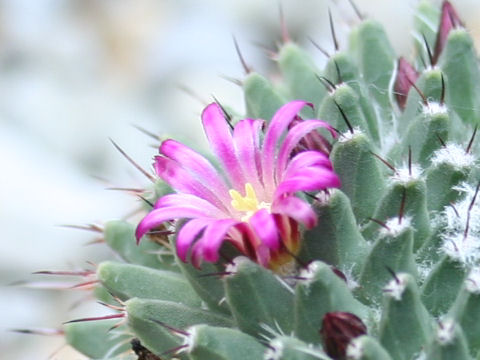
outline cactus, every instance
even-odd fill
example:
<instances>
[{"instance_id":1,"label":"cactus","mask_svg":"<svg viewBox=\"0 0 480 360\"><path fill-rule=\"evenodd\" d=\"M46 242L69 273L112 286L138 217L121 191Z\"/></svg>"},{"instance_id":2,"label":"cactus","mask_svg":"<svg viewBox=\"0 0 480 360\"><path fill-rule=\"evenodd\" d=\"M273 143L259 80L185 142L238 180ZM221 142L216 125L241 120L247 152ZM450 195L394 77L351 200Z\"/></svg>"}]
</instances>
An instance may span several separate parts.
<instances>
[{"instance_id":1,"label":"cactus","mask_svg":"<svg viewBox=\"0 0 480 360\"><path fill-rule=\"evenodd\" d=\"M93 293L115 312L91 321L71 321L64 329L68 343L93 359L181 359L204 360L345 359L361 360L458 359L480 359L480 221L478 147L474 140L480 117L480 70L472 39L448 0L440 9L422 0L415 15L415 53L410 60L397 59L381 25L363 17L352 28L348 46L332 54L321 71L307 53L289 39L282 44L276 58L284 80L276 83L249 69L242 82L247 113L242 116L215 101L202 114L203 125L214 156L212 161L173 139L162 142L154 164L158 180L143 196L154 204L138 225L116 220L107 223L102 231L106 242L124 261L100 263L92 275L98 283ZM126 341L132 339L132 351L125 356Z\"/></svg>"}]
</instances>

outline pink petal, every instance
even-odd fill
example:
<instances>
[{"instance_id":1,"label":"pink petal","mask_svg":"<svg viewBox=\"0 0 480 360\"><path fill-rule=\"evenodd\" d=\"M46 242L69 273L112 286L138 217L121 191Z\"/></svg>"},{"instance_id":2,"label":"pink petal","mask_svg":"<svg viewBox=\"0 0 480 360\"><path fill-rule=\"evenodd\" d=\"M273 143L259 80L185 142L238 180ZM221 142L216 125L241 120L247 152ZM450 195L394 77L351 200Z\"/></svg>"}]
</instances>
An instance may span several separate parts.
<instances>
[{"instance_id":1,"label":"pink petal","mask_svg":"<svg viewBox=\"0 0 480 360\"><path fill-rule=\"evenodd\" d=\"M288 166L279 182L280 184L284 181L292 177L301 176L307 176L306 174L310 171L317 171L314 169L323 169L328 170L334 172L333 167L331 161L327 158L322 158L313 154L308 154L309 156L303 155L305 156L298 157L300 154L293 159L296 161L291 161Z\"/></svg>"},{"instance_id":2,"label":"pink petal","mask_svg":"<svg viewBox=\"0 0 480 360\"><path fill-rule=\"evenodd\" d=\"M274 196L275 200L287 193L292 194L298 191L319 191L327 188L340 187L341 183L337 175L331 170L319 168L311 169L313 168L307 168L299 174L288 178L279 185L276 190Z\"/></svg>"},{"instance_id":3,"label":"pink petal","mask_svg":"<svg viewBox=\"0 0 480 360\"><path fill-rule=\"evenodd\" d=\"M262 164L263 178L267 193L271 193L274 188L274 165L276 148L277 144L283 133L287 129L289 124L293 121L298 112L306 105L313 106L305 101L296 100L288 103L282 106L274 115L268 127L263 146L263 160Z\"/></svg>"},{"instance_id":4,"label":"pink petal","mask_svg":"<svg viewBox=\"0 0 480 360\"><path fill-rule=\"evenodd\" d=\"M305 151L296 155L289 163L283 175L282 181L300 172L304 169L312 167L313 168L323 168L328 169L333 171L332 163L328 157L323 153L318 152L314 151Z\"/></svg>"},{"instance_id":5,"label":"pink petal","mask_svg":"<svg viewBox=\"0 0 480 360\"><path fill-rule=\"evenodd\" d=\"M177 162L169 158L161 156L156 156L154 166L158 175L173 188L178 191L184 193L191 194L204 199L213 204L217 207L226 211L228 211L228 209L221 199L217 195L217 194L208 188L196 179ZM223 193L220 197L226 196Z\"/></svg>"},{"instance_id":6,"label":"pink petal","mask_svg":"<svg viewBox=\"0 0 480 360\"><path fill-rule=\"evenodd\" d=\"M192 265L196 268L201 268L201 266L203 259L201 249L198 244L198 240L194 245L191 252L191 257L190 255Z\"/></svg>"},{"instance_id":7,"label":"pink petal","mask_svg":"<svg viewBox=\"0 0 480 360\"><path fill-rule=\"evenodd\" d=\"M194 195L182 193L177 193L175 194L168 194L158 199L155 205L155 209L165 207L189 207L201 209L210 217L217 218L221 218L226 216L227 214L216 207L211 203L205 200Z\"/></svg>"},{"instance_id":8,"label":"pink petal","mask_svg":"<svg viewBox=\"0 0 480 360\"><path fill-rule=\"evenodd\" d=\"M199 219L193 219L184 224L179 231L176 242L177 255L184 263L186 260L189 248L201 231L213 221L213 219L197 218Z\"/></svg>"},{"instance_id":9,"label":"pink petal","mask_svg":"<svg viewBox=\"0 0 480 360\"><path fill-rule=\"evenodd\" d=\"M269 213L266 209L259 209L254 215L250 217L249 222L258 237L261 241L263 245L267 246L270 249L276 250L280 247L279 236L276 224L273 215Z\"/></svg>"},{"instance_id":10,"label":"pink petal","mask_svg":"<svg viewBox=\"0 0 480 360\"><path fill-rule=\"evenodd\" d=\"M311 229L316 225L317 221L317 217L315 213L310 204L301 199L294 196L289 196L287 197L283 197L279 199L273 204L272 208L272 212L279 214L285 215L303 224L306 228Z\"/></svg>"},{"instance_id":11,"label":"pink petal","mask_svg":"<svg viewBox=\"0 0 480 360\"><path fill-rule=\"evenodd\" d=\"M311 166L309 167L299 168L295 171L289 171L289 176L284 178L284 181L280 185L284 182L292 179L293 178L297 178L301 177L310 178L315 181L322 181L322 178L331 176L329 174L333 176L338 179L338 177L332 169L324 167L316 166Z\"/></svg>"},{"instance_id":12,"label":"pink petal","mask_svg":"<svg viewBox=\"0 0 480 360\"><path fill-rule=\"evenodd\" d=\"M215 155L219 158L234 188L243 188L245 181L239 162L236 156L231 131L227 122L221 109L215 102L206 107L202 114L203 126L209 142Z\"/></svg>"},{"instance_id":13,"label":"pink petal","mask_svg":"<svg viewBox=\"0 0 480 360\"><path fill-rule=\"evenodd\" d=\"M290 156L292 151L297 145L304 136L308 134L312 131L319 128L326 128L334 137L336 134L335 130L327 123L323 121L317 120L306 120L299 123L289 130L287 135L280 149L278 158L276 171L277 175L277 182L281 178L282 174L286 167Z\"/></svg>"},{"instance_id":14,"label":"pink petal","mask_svg":"<svg viewBox=\"0 0 480 360\"><path fill-rule=\"evenodd\" d=\"M233 135L237 154L245 176L246 182L251 183L255 190L263 189L261 178L260 150L259 139L260 132L264 124L264 120L258 120L246 119L238 122L235 127ZM263 194L257 194L257 196L261 196Z\"/></svg>"},{"instance_id":15,"label":"pink petal","mask_svg":"<svg viewBox=\"0 0 480 360\"><path fill-rule=\"evenodd\" d=\"M192 173L204 184L216 189L216 195L225 194L225 199L221 199L229 203L229 198L227 197L228 189L220 175L210 162L201 155L190 148L174 140L169 139L163 142L160 148L160 152L182 165L183 168Z\"/></svg>"},{"instance_id":16,"label":"pink petal","mask_svg":"<svg viewBox=\"0 0 480 360\"><path fill-rule=\"evenodd\" d=\"M270 249L264 244L261 241L254 231L254 230L250 223L242 222L231 228L229 235L232 239L231 242L244 254L248 257L253 258L256 262L267 268L271 257L270 254ZM246 241L249 244L245 244ZM251 252L253 249L254 253Z\"/></svg>"},{"instance_id":17,"label":"pink petal","mask_svg":"<svg viewBox=\"0 0 480 360\"><path fill-rule=\"evenodd\" d=\"M186 218L207 217L208 215L201 209L189 207L182 207L171 207L155 209L146 215L137 226L135 235L138 243L142 236L150 230L163 224L165 221L170 220Z\"/></svg>"},{"instance_id":18,"label":"pink petal","mask_svg":"<svg viewBox=\"0 0 480 360\"><path fill-rule=\"evenodd\" d=\"M259 264L265 267L268 267L271 257L270 249L266 246L262 244L256 248L256 259Z\"/></svg>"},{"instance_id":19,"label":"pink petal","mask_svg":"<svg viewBox=\"0 0 480 360\"><path fill-rule=\"evenodd\" d=\"M232 219L221 219L223 220L218 220L208 226L205 231L203 235L194 246L192 254L192 260L195 261L194 258L201 257L207 261L213 263L217 262L219 257L218 252L223 242L224 242L228 232L232 226L236 225L239 222Z\"/></svg>"}]
</instances>

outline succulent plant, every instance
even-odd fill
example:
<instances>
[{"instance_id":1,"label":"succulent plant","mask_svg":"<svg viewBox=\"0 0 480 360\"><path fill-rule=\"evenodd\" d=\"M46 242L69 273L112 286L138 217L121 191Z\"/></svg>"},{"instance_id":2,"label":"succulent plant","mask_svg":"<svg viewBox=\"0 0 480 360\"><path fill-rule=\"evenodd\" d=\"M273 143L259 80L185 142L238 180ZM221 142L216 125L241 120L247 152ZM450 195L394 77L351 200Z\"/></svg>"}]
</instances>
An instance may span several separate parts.
<instances>
[{"instance_id":1,"label":"succulent plant","mask_svg":"<svg viewBox=\"0 0 480 360\"><path fill-rule=\"evenodd\" d=\"M247 114L242 115L215 101L203 111L202 120L213 155L206 157L174 140L163 141L155 161L155 184L142 195L147 205L140 224L112 220L100 229L104 240L124 261L104 261L93 271L80 273L94 283L93 294L115 313L98 318L73 320L63 328L69 344L92 359L293 360L316 359L391 360L426 359L480 359L480 220L478 147L474 140L480 117L480 69L471 37L448 0L439 9L424 0L416 7L414 53L411 59L397 58L381 24L362 16L351 32L347 49L336 48L322 71L298 44L286 39L275 57L283 78L275 83L250 69L242 82Z\"/></svg>"}]
</instances>

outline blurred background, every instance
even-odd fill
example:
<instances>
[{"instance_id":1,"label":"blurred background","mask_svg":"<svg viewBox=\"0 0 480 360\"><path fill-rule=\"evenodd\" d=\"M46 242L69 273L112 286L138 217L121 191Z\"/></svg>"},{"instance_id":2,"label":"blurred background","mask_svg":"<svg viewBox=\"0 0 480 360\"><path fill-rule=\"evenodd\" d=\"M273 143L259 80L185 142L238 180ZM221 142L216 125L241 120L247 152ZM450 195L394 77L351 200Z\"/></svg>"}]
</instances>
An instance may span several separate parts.
<instances>
[{"instance_id":1,"label":"blurred background","mask_svg":"<svg viewBox=\"0 0 480 360\"><path fill-rule=\"evenodd\" d=\"M347 0L265 0L222 1L218 0L0 0L0 222L1 234L0 269L0 356L3 360L46 359L65 343L61 336L20 335L8 330L16 328L58 328L66 320L102 313L103 309L95 304L71 305L88 295L77 290L39 290L45 278L30 273L41 270L73 270L89 267L86 261L98 262L112 255L103 245L86 245L96 234L65 228L59 225L98 223L126 215L137 200L126 194L105 189L111 186L141 187L149 182L112 147L110 137L144 168L150 170L154 150L152 140L132 126L136 125L163 136L174 136L194 146L203 146L199 117L204 103L212 101L212 95L243 113L242 90L222 77L242 78L243 72L233 46L232 35L236 38L249 65L263 74L272 74L276 70L265 49L274 50L281 39L279 7L281 3L291 37L308 48L320 66L326 60L308 41L309 36L329 51L333 49L328 28L328 7L331 8L337 32L342 40L348 27L356 18ZM417 1L355 0L362 12L378 19L385 25L398 53L408 55L410 50L412 12ZM452 0L479 45L480 25L474 22L480 17L480 3L476 0ZM64 346L50 358L80 360L84 358Z\"/></svg>"}]
</instances>

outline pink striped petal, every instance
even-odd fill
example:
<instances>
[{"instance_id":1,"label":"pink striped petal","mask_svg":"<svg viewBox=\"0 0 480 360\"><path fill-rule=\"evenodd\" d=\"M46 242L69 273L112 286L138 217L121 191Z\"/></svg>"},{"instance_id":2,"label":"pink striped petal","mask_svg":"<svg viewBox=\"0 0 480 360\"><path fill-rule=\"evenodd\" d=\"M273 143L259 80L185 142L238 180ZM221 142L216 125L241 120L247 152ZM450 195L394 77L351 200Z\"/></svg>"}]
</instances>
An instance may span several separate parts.
<instances>
[{"instance_id":1,"label":"pink striped petal","mask_svg":"<svg viewBox=\"0 0 480 360\"><path fill-rule=\"evenodd\" d=\"M253 233L251 228L247 223L243 222L239 222L236 226L231 227L228 233L229 240L237 249L243 253L247 251L245 247L244 238L252 235Z\"/></svg>"},{"instance_id":2,"label":"pink striped petal","mask_svg":"<svg viewBox=\"0 0 480 360\"><path fill-rule=\"evenodd\" d=\"M271 254L270 249L266 246L262 244L256 248L256 259L259 264L265 267L268 267L271 258Z\"/></svg>"},{"instance_id":3,"label":"pink striped petal","mask_svg":"<svg viewBox=\"0 0 480 360\"><path fill-rule=\"evenodd\" d=\"M161 225L168 220L187 218L208 217L208 215L201 209L183 206L183 207L177 206L179 207L171 207L155 209L146 215L137 226L135 234L138 243L142 236L150 230Z\"/></svg>"},{"instance_id":4,"label":"pink striped petal","mask_svg":"<svg viewBox=\"0 0 480 360\"><path fill-rule=\"evenodd\" d=\"M302 169L311 168L323 168L334 171L333 170L332 164L328 157L323 153L318 152L314 151L305 151L296 155L289 163L286 169L283 174L282 181L302 171Z\"/></svg>"},{"instance_id":5,"label":"pink striped petal","mask_svg":"<svg viewBox=\"0 0 480 360\"><path fill-rule=\"evenodd\" d=\"M288 103L282 106L274 115L268 127L263 146L263 156L262 167L263 179L267 194L273 192L274 186L274 165L276 149L277 144L283 133L287 129L289 124L293 121L298 112L306 105L312 105L304 101L297 100Z\"/></svg>"},{"instance_id":6,"label":"pink striped petal","mask_svg":"<svg viewBox=\"0 0 480 360\"><path fill-rule=\"evenodd\" d=\"M239 162L236 156L231 131L227 122L221 109L215 102L206 107L202 114L202 120L204 129L211 147L216 156L219 158L234 188L243 188L245 182Z\"/></svg>"},{"instance_id":7,"label":"pink striped petal","mask_svg":"<svg viewBox=\"0 0 480 360\"><path fill-rule=\"evenodd\" d=\"M341 183L337 175L332 170L317 168L313 169L309 168L303 170L300 175L290 177L279 185L276 190L274 196L274 201L285 194L292 194L299 191L319 191L327 188L340 187Z\"/></svg>"},{"instance_id":8,"label":"pink striped petal","mask_svg":"<svg viewBox=\"0 0 480 360\"><path fill-rule=\"evenodd\" d=\"M258 237L250 223L242 222L233 227L230 234L234 240L236 238L244 240L239 245L234 241L232 241L243 254L257 262L259 264L265 267L268 267L271 257L270 248ZM237 231L240 235L235 234ZM243 242L249 242L247 244ZM253 249L254 253L251 253Z\"/></svg>"},{"instance_id":9,"label":"pink striped petal","mask_svg":"<svg viewBox=\"0 0 480 360\"><path fill-rule=\"evenodd\" d=\"M299 123L289 130L287 135L279 151L279 152L276 170L277 177L277 181L281 180L282 174L286 167L291 154L293 150L302 139L306 135L316 129L321 128L326 128L334 137L336 134L335 130L327 123L323 121L317 120L306 120Z\"/></svg>"},{"instance_id":10,"label":"pink striped petal","mask_svg":"<svg viewBox=\"0 0 480 360\"><path fill-rule=\"evenodd\" d=\"M261 171L260 156L260 132L264 124L264 120L258 120L246 119L238 122L235 127L233 135L238 159L242 167L246 182L250 182L256 191L263 189L259 171ZM257 196L262 196L262 195L257 192Z\"/></svg>"},{"instance_id":11,"label":"pink striped petal","mask_svg":"<svg viewBox=\"0 0 480 360\"><path fill-rule=\"evenodd\" d=\"M202 236L194 246L192 254L192 259L199 256L209 262L217 262L219 257L218 252L225 239L230 228L240 222L230 219L221 219L223 220L218 220L208 226Z\"/></svg>"},{"instance_id":12,"label":"pink striped petal","mask_svg":"<svg viewBox=\"0 0 480 360\"><path fill-rule=\"evenodd\" d=\"M201 248L198 244L199 244L198 241L193 245L190 258L192 265L196 268L200 269L203 259L202 255Z\"/></svg>"},{"instance_id":13,"label":"pink striped petal","mask_svg":"<svg viewBox=\"0 0 480 360\"><path fill-rule=\"evenodd\" d=\"M227 214L216 207L211 203L201 198L191 194L179 193L165 195L158 199L155 205L154 209L165 207L183 207L181 206L196 208L201 209L210 217L217 218L221 218L227 216Z\"/></svg>"},{"instance_id":14,"label":"pink striped petal","mask_svg":"<svg viewBox=\"0 0 480 360\"><path fill-rule=\"evenodd\" d=\"M250 252L256 248L260 245L260 239L256 235L251 225L247 222L239 222L234 228L233 226L229 234L232 239L232 242L240 251L248 256L255 256Z\"/></svg>"},{"instance_id":15,"label":"pink striped petal","mask_svg":"<svg viewBox=\"0 0 480 360\"><path fill-rule=\"evenodd\" d=\"M177 255L183 262L187 262L187 255L191 245L197 237L205 228L207 226L212 223L213 220L206 218L200 218L196 219L193 219L184 224L179 231L176 242Z\"/></svg>"},{"instance_id":16,"label":"pink striped petal","mask_svg":"<svg viewBox=\"0 0 480 360\"><path fill-rule=\"evenodd\" d=\"M177 162L171 159L161 156L156 156L154 166L158 175L173 188L178 191L184 193L191 194L204 199L213 204L217 207L226 211L228 211L225 204L220 199L217 195L196 179Z\"/></svg>"},{"instance_id":17,"label":"pink striped petal","mask_svg":"<svg viewBox=\"0 0 480 360\"><path fill-rule=\"evenodd\" d=\"M329 176L328 174L332 174L335 176L337 176L334 171L330 169L325 167L315 166L309 166L311 167L300 168L296 171L289 171L289 177L285 177L284 181L282 183L291 179L292 178L296 178L301 177L310 178L316 181L321 181L322 177Z\"/></svg>"},{"instance_id":18,"label":"pink striped petal","mask_svg":"<svg viewBox=\"0 0 480 360\"><path fill-rule=\"evenodd\" d=\"M273 204L272 208L272 212L279 214L285 215L304 225L306 228L311 229L316 225L317 221L317 217L315 213L310 204L299 198L294 196L290 196L286 197L283 197L279 199Z\"/></svg>"},{"instance_id":19,"label":"pink striped petal","mask_svg":"<svg viewBox=\"0 0 480 360\"><path fill-rule=\"evenodd\" d=\"M228 204L230 200L228 196L228 188L220 175L208 160L198 153L190 148L174 140L169 139L163 142L160 147L160 152L182 165L183 168L192 173L205 185L211 186L216 189L216 195L225 194L224 198L222 200Z\"/></svg>"},{"instance_id":20,"label":"pink striped petal","mask_svg":"<svg viewBox=\"0 0 480 360\"><path fill-rule=\"evenodd\" d=\"M276 224L273 215L269 213L266 209L259 209L254 215L250 217L249 222L262 244L273 250L277 250L280 245L279 236Z\"/></svg>"}]
</instances>

